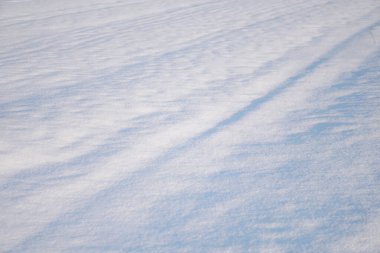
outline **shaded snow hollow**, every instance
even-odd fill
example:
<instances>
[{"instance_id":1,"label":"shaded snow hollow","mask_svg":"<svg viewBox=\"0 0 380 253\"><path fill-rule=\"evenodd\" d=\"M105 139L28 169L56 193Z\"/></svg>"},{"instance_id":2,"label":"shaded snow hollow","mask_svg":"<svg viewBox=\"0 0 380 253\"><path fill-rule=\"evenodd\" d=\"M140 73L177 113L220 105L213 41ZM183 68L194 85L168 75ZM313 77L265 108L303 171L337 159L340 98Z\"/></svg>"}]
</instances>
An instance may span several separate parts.
<instances>
[{"instance_id":1,"label":"shaded snow hollow","mask_svg":"<svg viewBox=\"0 0 380 253\"><path fill-rule=\"evenodd\" d=\"M43 0L1 0L0 8L0 252L130 252L169 253L183 252L284 253L297 252L380 253L380 2L376 0L213 0L124 0L77 0L73 1Z\"/></svg>"}]
</instances>

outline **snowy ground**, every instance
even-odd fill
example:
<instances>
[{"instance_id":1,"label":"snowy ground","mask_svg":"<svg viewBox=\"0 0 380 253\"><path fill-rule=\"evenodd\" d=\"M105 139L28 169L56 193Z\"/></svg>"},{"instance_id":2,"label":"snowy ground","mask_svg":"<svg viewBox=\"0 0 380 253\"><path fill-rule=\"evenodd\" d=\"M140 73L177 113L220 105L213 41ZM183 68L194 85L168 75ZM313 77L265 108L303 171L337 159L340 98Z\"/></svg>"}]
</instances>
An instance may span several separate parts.
<instances>
[{"instance_id":1,"label":"snowy ground","mask_svg":"<svg viewBox=\"0 0 380 253\"><path fill-rule=\"evenodd\" d=\"M0 7L0 252L189 252L193 253L214 252L297 252L380 253L380 0L135 0L1 0Z\"/></svg>"}]
</instances>

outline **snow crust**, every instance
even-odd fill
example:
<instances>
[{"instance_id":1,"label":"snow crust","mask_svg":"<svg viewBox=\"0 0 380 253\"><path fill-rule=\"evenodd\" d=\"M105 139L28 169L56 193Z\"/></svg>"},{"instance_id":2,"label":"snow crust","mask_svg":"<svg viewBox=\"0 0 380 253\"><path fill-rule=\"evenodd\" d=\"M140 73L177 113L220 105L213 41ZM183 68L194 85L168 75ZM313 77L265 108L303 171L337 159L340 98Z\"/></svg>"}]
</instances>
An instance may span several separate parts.
<instances>
[{"instance_id":1,"label":"snow crust","mask_svg":"<svg viewBox=\"0 0 380 253\"><path fill-rule=\"evenodd\" d=\"M0 7L0 252L258 252L352 252L378 253L380 245L380 2L376 0L254 0L144 0L77 0L73 1L43 0L2 0Z\"/></svg>"}]
</instances>

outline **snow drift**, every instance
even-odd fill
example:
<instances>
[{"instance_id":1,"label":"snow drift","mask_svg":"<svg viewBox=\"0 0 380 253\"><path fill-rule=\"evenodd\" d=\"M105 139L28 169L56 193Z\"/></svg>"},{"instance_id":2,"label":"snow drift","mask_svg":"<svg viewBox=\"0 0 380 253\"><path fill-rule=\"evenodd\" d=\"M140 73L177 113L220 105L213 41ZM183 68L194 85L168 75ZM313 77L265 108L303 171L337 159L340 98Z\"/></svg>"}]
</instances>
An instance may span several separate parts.
<instances>
[{"instance_id":1,"label":"snow drift","mask_svg":"<svg viewBox=\"0 0 380 253\"><path fill-rule=\"evenodd\" d=\"M0 7L0 252L329 252L378 252L380 245L380 129L380 2L376 0L351 1L259 0L199 0L185 1L163 0L132 1L104 0L51 1L43 0L17 1L3 0Z\"/></svg>"}]
</instances>

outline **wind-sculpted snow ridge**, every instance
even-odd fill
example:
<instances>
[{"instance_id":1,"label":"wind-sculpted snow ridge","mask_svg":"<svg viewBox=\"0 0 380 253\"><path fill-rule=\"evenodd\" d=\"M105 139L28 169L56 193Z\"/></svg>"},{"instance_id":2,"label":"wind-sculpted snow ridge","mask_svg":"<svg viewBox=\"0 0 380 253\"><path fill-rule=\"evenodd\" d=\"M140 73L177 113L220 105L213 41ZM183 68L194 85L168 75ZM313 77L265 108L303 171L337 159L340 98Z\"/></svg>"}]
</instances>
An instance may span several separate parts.
<instances>
[{"instance_id":1,"label":"wind-sculpted snow ridge","mask_svg":"<svg viewBox=\"0 0 380 253\"><path fill-rule=\"evenodd\" d=\"M380 248L380 62L380 2L376 0L285 0L195 0L189 1L159 0L136 1L100 0L53 1L43 0L2 0L0 6L0 252L192 252L247 252L262 253L297 252L378 253Z\"/></svg>"}]
</instances>

